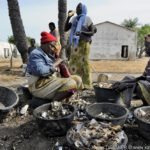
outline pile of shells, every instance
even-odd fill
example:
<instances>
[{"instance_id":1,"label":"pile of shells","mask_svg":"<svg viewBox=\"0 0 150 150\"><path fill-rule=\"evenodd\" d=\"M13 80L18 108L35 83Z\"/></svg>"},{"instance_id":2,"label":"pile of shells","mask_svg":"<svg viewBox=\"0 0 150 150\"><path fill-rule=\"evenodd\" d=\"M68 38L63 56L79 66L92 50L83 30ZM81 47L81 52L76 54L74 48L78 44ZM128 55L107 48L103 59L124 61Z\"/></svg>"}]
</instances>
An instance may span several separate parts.
<instances>
[{"instance_id":1,"label":"pile of shells","mask_svg":"<svg viewBox=\"0 0 150 150\"><path fill-rule=\"evenodd\" d=\"M75 106L77 108L76 117L75 115L74 120L78 122L79 120L79 122L88 120L87 115L86 117L85 111L86 107L91 104L91 103L84 100L80 98L74 97L72 97L72 98L68 100L64 100L63 103L65 103Z\"/></svg>"},{"instance_id":2,"label":"pile of shells","mask_svg":"<svg viewBox=\"0 0 150 150\"><path fill-rule=\"evenodd\" d=\"M79 124L73 128L70 129L67 134L67 138L70 144L72 144L76 149L97 150L102 150L111 148L115 148L125 139L124 134L124 132L122 131L120 126L114 126L114 125L97 122L97 121L93 119L89 122L87 122L83 124Z\"/></svg>"},{"instance_id":3,"label":"pile of shells","mask_svg":"<svg viewBox=\"0 0 150 150\"><path fill-rule=\"evenodd\" d=\"M74 119L74 124L76 124L80 122L83 122L89 120L86 114L84 113L86 112L81 111L77 111L75 116Z\"/></svg>"},{"instance_id":4,"label":"pile of shells","mask_svg":"<svg viewBox=\"0 0 150 150\"><path fill-rule=\"evenodd\" d=\"M75 106L78 110L85 110L86 108L90 103L91 102L88 102L80 98L76 98L78 99L69 99L67 102L66 100L62 102L65 103Z\"/></svg>"},{"instance_id":5,"label":"pile of shells","mask_svg":"<svg viewBox=\"0 0 150 150\"><path fill-rule=\"evenodd\" d=\"M102 112L97 115L95 116L98 117L106 119L112 119L116 117L112 114L110 113L106 113Z\"/></svg>"},{"instance_id":6,"label":"pile of shells","mask_svg":"<svg viewBox=\"0 0 150 150\"><path fill-rule=\"evenodd\" d=\"M40 117L40 118L49 119L53 119L60 118L70 115L72 113L69 109L69 108L62 106L64 105L60 102L55 101L51 103L49 110L43 111L38 114Z\"/></svg>"},{"instance_id":7,"label":"pile of shells","mask_svg":"<svg viewBox=\"0 0 150 150\"><path fill-rule=\"evenodd\" d=\"M150 111L146 111L146 112L141 109L140 108L137 115L144 121L148 121L150 124Z\"/></svg>"}]
</instances>

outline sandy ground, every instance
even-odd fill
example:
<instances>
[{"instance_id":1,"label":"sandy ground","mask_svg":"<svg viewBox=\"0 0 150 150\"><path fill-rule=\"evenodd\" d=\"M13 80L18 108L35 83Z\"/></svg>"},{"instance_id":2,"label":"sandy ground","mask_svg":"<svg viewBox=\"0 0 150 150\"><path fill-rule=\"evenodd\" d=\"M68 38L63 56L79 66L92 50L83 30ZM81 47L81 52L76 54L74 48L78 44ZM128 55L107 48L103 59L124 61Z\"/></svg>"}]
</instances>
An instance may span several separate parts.
<instances>
[{"instance_id":1,"label":"sandy ground","mask_svg":"<svg viewBox=\"0 0 150 150\"><path fill-rule=\"evenodd\" d=\"M144 70L147 63L149 59L148 57L145 57L131 61L117 61L111 60L113 61L108 60L92 61L91 62L91 66L92 72L96 72L113 73L132 73L130 74L135 73L133 74L138 73L142 73Z\"/></svg>"},{"instance_id":2,"label":"sandy ground","mask_svg":"<svg viewBox=\"0 0 150 150\"><path fill-rule=\"evenodd\" d=\"M112 61L106 60L94 61L90 61L90 63L92 74L93 81L95 81L97 80L97 76L102 73L107 74L111 80L121 80L124 76L125 75L131 75L129 74L136 76L141 75L144 70L147 63L149 59L148 57L142 57L144 58L133 60L135 61ZM13 59L13 66L14 67L10 68L10 60L6 59L7 60L0 60L0 85L8 86L12 86L21 84L25 82L26 82L25 78L23 77L21 65L22 65L21 59Z\"/></svg>"}]
</instances>

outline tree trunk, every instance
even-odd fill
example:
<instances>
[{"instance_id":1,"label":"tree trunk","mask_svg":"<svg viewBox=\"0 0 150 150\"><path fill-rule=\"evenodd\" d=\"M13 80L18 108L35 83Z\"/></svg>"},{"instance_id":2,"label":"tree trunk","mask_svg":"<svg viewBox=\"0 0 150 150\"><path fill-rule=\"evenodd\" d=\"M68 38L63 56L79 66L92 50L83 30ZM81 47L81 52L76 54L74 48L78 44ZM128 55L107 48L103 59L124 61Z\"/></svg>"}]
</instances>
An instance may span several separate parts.
<instances>
[{"instance_id":1,"label":"tree trunk","mask_svg":"<svg viewBox=\"0 0 150 150\"><path fill-rule=\"evenodd\" d=\"M61 54L60 53L61 58L64 58L65 60L66 56L65 50L66 44L66 33L64 32L64 28L67 15L67 0L58 0L58 23L60 38L60 42L62 47Z\"/></svg>"},{"instance_id":2,"label":"tree trunk","mask_svg":"<svg viewBox=\"0 0 150 150\"><path fill-rule=\"evenodd\" d=\"M13 50L10 42L11 53L10 64L10 69L12 69L13 65Z\"/></svg>"},{"instance_id":3,"label":"tree trunk","mask_svg":"<svg viewBox=\"0 0 150 150\"><path fill-rule=\"evenodd\" d=\"M16 45L18 50L21 55L23 63L26 63L27 61L27 52L28 46L25 32L23 24L21 17L19 5L17 0L7 0L8 4L9 15L11 24L14 37L15 41L16 41Z\"/></svg>"}]
</instances>

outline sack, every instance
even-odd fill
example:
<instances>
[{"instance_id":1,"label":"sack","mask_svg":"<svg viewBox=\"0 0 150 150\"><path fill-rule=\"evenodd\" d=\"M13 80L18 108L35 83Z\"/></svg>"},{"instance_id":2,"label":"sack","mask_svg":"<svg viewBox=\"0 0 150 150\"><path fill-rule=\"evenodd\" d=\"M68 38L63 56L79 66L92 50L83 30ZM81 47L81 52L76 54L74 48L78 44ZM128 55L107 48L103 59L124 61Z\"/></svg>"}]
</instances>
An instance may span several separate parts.
<instances>
[{"instance_id":1,"label":"sack","mask_svg":"<svg viewBox=\"0 0 150 150\"><path fill-rule=\"evenodd\" d=\"M65 78L67 78L71 76L70 72L68 68L65 63L61 63L59 66L61 76Z\"/></svg>"}]
</instances>

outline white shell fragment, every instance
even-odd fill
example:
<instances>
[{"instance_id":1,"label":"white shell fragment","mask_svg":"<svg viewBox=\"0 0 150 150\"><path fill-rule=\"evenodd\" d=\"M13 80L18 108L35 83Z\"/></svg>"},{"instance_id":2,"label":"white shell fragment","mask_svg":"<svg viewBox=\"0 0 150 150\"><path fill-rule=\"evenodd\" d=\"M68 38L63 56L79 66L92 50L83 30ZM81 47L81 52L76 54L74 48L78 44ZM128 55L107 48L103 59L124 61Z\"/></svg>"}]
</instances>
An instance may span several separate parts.
<instances>
[{"instance_id":1,"label":"white shell fragment","mask_svg":"<svg viewBox=\"0 0 150 150\"><path fill-rule=\"evenodd\" d=\"M141 109L139 109L138 115L142 116L141 117L146 115L146 112Z\"/></svg>"},{"instance_id":2,"label":"white shell fragment","mask_svg":"<svg viewBox=\"0 0 150 150\"><path fill-rule=\"evenodd\" d=\"M41 116L44 118L46 118L47 114L46 112L42 112Z\"/></svg>"},{"instance_id":3,"label":"white shell fragment","mask_svg":"<svg viewBox=\"0 0 150 150\"><path fill-rule=\"evenodd\" d=\"M21 115L25 115L26 114L29 107L29 105L27 104L21 108L20 113Z\"/></svg>"},{"instance_id":4,"label":"white shell fragment","mask_svg":"<svg viewBox=\"0 0 150 150\"><path fill-rule=\"evenodd\" d=\"M106 119L112 119L116 117L112 114L110 113L106 113L102 112L97 115L95 116L98 117Z\"/></svg>"},{"instance_id":5,"label":"white shell fragment","mask_svg":"<svg viewBox=\"0 0 150 150\"><path fill-rule=\"evenodd\" d=\"M140 108L138 112L137 111L137 116L142 119L142 120L150 123L150 110L144 111Z\"/></svg>"}]
</instances>

